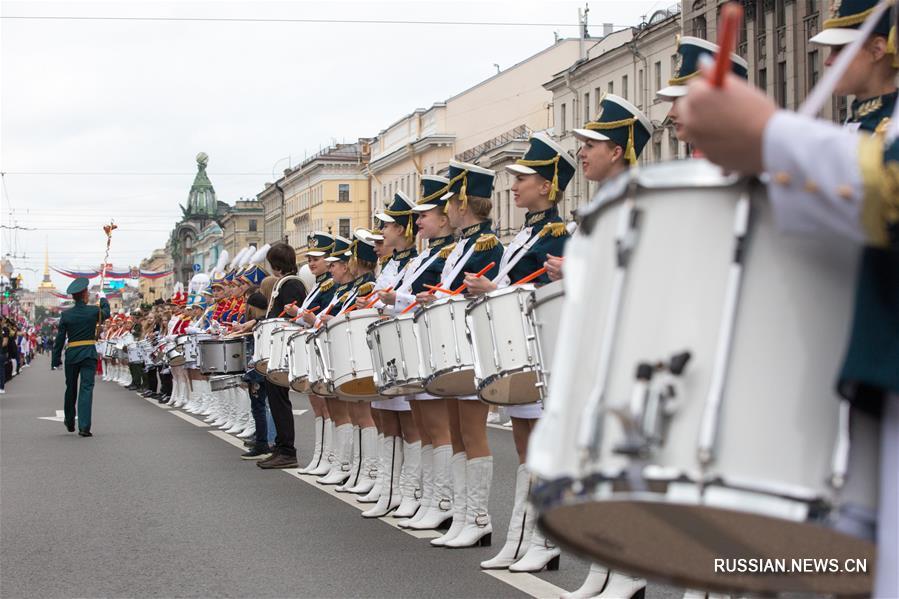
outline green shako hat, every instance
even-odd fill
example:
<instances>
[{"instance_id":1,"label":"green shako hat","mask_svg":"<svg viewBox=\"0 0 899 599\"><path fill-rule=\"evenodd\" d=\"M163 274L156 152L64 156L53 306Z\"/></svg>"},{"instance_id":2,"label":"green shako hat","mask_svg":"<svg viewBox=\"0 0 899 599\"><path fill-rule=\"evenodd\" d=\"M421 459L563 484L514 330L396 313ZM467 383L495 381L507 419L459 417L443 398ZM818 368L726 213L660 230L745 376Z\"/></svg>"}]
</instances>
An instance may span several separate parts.
<instances>
[{"instance_id":1,"label":"green shako hat","mask_svg":"<svg viewBox=\"0 0 899 599\"><path fill-rule=\"evenodd\" d=\"M829 18L823 21L823 30L810 39L811 43L830 46L845 46L859 37L861 26L878 4L878 0L832 0ZM896 55L895 31L891 31L891 18L892 10L886 10L880 18L872 31L872 35L881 35L890 39L888 51Z\"/></svg>"},{"instance_id":2,"label":"green shako hat","mask_svg":"<svg viewBox=\"0 0 899 599\"><path fill-rule=\"evenodd\" d=\"M67 294L71 295L79 293L87 289L89 285L89 279L84 277L78 277L69 284L66 291Z\"/></svg>"},{"instance_id":3,"label":"green shako hat","mask_svg":"<svg viewBox=\"0 0 899 599\"><path fill-rule=\"evenodd\" d=\"M593 121L586 123L583 129L573 129L574 136L583 141L593 140L598 141L611 141L623 148L625 157L630 164L634 164L651 136L653 128L649 119L638 109L626 100L614 94L605 94L600 103L600 115Z\"/></svg>"},{"instance_id":4,"label":"green shako hat","mask_svg":"<svg viewBox=\"0 0 899 599\"><path fill-rule=\"evenodd\" d=\"M676 72L668 82L668 86L657 91L657 96L663 100L670 101L687 94L687 82L700 74L700 59L703 55L718 56L720 49L718 45L703 39L688 36L678 38L676 58L678 65ZM748 79L748 62L737 54L731 53L731 72L744 79Z\"/></svg>"},{"instance_id":5,"label":"green shako hat","mask_svg":"<svg viewBox=\"0 0 899 599\"><path fill-rule=\"evenodd\" d=\"M523 158L506 167L508 171L518 174L537 174L552 183L549 200L554 201L560 200L562 194L573 177L577 166L575 159L544 132L538 132L529 140L530 146Z\"/></svg>"},{"instance_id":6,"label":"green shako hat","mask_svg":"<svg viewBox=\"0 0 899 599\"><path fill-rule=\"evenodd\" d=\"M446 193L449 182L449 178L433 175L421 175L421 197L416 205L412 208L413 212L424 212L436 208L441 208L445 206L446 200L442 198Z\"/></svg>"}]
</instances>

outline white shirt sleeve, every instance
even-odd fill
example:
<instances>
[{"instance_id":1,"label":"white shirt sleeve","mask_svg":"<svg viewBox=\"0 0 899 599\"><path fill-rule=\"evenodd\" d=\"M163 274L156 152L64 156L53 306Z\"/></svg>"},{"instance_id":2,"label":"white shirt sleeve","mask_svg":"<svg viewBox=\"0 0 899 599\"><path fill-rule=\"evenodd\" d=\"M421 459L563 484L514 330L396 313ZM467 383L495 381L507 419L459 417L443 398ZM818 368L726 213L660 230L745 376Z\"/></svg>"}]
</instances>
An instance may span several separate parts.
<instances>
[{"instance_id":1,"label":"white shirt sleeve","mask_svg":"<svg viewBox=\"0 0 899 599\"><path fill-rule=\"evenodd\" d=\"M858 164L858 146L860 134L825 121L809 119L788 111L779 111L768 121L763 138L763 163L769 179L767 184L768 194L778 226L785 231L819 235L838 235L862 244L866 238L860 219L864 187Z\"/></svg>"}]
</instances>

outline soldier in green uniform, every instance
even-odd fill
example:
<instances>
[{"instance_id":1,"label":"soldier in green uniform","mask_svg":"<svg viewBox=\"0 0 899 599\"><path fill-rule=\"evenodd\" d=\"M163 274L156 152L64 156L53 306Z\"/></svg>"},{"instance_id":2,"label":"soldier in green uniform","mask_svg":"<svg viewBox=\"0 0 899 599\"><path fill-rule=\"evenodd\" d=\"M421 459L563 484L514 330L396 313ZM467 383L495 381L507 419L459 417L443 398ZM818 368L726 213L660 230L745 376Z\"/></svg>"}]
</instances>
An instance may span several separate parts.
<instances>
[{"instance_id":1,"label":"soldier in green uniform","mask_svg":"<svg viewBox=\"0 0 899 599\"><path fill-rule=\"evenodd\" d=\"M73 296L76 305L62 313L52 354L51 367L57 367L61 364L63 347L67 340L65 359L65 370L66 388L64 406L64 417L66 428L70 433L75 431L76 397L78 401L77 409L79 436L90 437L91 419L92 395L97 364L96 341L96 331L98 323L110 316L110 307L108 301L101 295L100 306L87 305L89 279L81 277L74 280L67 289L67 293Z\"/></svg>"}]
</instances>

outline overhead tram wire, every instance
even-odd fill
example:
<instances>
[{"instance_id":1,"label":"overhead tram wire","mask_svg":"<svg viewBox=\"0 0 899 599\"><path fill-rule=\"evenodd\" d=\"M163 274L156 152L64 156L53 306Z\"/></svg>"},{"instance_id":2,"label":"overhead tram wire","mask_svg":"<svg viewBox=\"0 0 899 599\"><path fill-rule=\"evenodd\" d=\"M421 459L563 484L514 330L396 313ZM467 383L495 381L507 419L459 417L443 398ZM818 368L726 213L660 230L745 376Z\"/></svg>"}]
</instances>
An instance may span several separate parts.
<instances>
[{"instance_id":1,"label":"overhead tram wire","mask_svg":"<svg viewBox=\"0 0 899 599\"><path fill-rule=\"evenodd\" d=\"M65 15L1 15L0 19L9 20L82 21L122 21L155 22L199 22L222 23L264 23L287 24L319 24L402 25L467 26L504 27L568 27L577 28L582 26L578 23L516 22L510 21L451 21L396 19L346 19L324 18L258 18L236 17L161 17L139 16L87 16ZM619 28L624 26L612 25Z\"/></svg>"}]
</instances>

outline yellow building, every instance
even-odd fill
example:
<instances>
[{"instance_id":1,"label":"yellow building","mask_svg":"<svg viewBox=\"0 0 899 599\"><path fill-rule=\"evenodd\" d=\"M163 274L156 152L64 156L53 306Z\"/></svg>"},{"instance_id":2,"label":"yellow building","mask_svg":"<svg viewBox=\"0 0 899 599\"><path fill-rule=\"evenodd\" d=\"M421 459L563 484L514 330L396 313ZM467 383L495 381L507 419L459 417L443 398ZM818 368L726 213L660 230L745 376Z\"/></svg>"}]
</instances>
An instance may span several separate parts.
<instances>
[{"instance_id":1,"label":"yellow building","mask_svg":"<svg viewBox=\"0 0 899 599\"><path fill-rule=\"evenodd\" d=\"M221 226L223 233L222 244L223 250L228 252L229 260L234 258L240 250L249 245L263 246L264 224L264 212L262 204L254 199L241 199L221 218Z\"/></svg>"},{"instance_id":2,"label":"yellow building","mask_svg":"<svg viewBox=\"0 0 899 599\"><path fill-rule=\"evenodd\" d=\"M169 275L156 279L140 278L138 287L142 303L152 304L156 299L168 299L173 295L174 275ZM156 272L172 270L173 264L172 258L168 255L164 249L155 249L150 257L141 261L140 266L141 270Z\"/></svg>"},{"instance_id":3,"label":"yellow building","mask_svg":"<svg viewBox=\"0 0 899 599\"><path fill-rule=\"evenodd\" d=\"M300 256L305 251L308 235L318 230L340 235L349 238L355 228L368 226L370 221L369 200L369 181L365 171L370 155L370 141L361 139L355 143L334 145L305 160L299 165L288 172L277 183L284 193L285 235Z\"/></svg>"}]
</instances>

